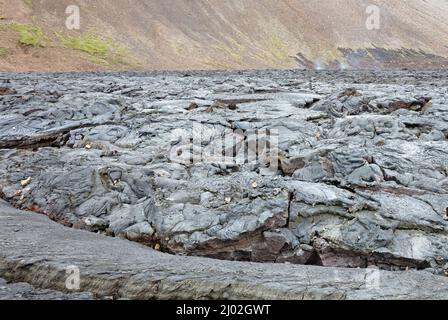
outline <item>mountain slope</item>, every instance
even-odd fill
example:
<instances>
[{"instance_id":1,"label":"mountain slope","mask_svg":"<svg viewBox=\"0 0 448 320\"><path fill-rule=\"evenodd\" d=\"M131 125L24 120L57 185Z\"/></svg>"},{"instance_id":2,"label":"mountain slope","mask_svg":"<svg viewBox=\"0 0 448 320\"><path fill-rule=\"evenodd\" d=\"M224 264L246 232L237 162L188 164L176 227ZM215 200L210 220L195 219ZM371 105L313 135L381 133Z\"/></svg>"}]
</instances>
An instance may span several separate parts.
<instances>
[{"instance_id":1,"label":"mountain slope","mask_svg":"<svg viewBox=\"0 0 448 320\"><path fill-rule=\"evenodd\" d=\"M225 0L76 0L16 0L12 1L0 0L0 16L3 25L13 21L35 24L42 28L53 49L41 48L36 51L49 51L34 63L36 69L51 69L44 63L45 57L56 51L56 56L71 55L70 62L63 64L67 68L86 69L96 68L109 69L142 67L152 69L198 69L243 68L342 67L447 67L448 47L448 0L409 0L405 1L367 0ZM120 48L121 55L118 63L109 63L108 55L100 63L83 50L66 46L61 36L81 37L87 34L106 39L113 38L114 47ZM81 8L81 28L78 32L65 30L65 7L76 3ZM365 24L368 17L365 9L370 5L376 5L380 8L381 26L379 30L368 31ZM21 51L10 42L9 69L21 69L14 58ZM0 68L8 69L6 58L2 58L0 50ZM14 36L2 32L2 40Z\"/></svg>"}]
</instances>

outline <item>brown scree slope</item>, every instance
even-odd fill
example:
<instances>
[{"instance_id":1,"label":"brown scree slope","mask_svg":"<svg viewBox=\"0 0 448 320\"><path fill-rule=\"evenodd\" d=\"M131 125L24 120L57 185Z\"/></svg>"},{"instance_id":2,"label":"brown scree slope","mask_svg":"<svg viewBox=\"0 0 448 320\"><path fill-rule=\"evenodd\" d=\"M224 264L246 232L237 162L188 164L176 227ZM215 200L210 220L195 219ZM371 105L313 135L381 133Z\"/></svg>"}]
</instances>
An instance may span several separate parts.
<instances>
[{"instance_id":1,"label":"brown scree slope","mask_svg":"<svg viewBox=\"0 0 448 320\"><path fill-rule=\"evenodd\" d=\"M390 68L403 67L438 68L448 66L448 0L409 0L405 1L363 0L151 0L0 0L0 23L4 25L13 21L40 26L50 44L44 48L30 48L17 44L17 33L6 29L0 30L0 71L58 71L138 68L151 69L221 69L317 67L330 68L350 67L355 68ZM129 58L134 63L100 63L85 52L60 45L57 34L76 36L92 34L105 39L110 37L119 46L127 49L123 59ZM68 32L65 27L65 7L73 4L79 5L81 12L81 30ZM370 5L377 5L380 9L381 25L379 30L368 30L365 25L367 17L366 8Z\"/></svg>"}]
</instances>

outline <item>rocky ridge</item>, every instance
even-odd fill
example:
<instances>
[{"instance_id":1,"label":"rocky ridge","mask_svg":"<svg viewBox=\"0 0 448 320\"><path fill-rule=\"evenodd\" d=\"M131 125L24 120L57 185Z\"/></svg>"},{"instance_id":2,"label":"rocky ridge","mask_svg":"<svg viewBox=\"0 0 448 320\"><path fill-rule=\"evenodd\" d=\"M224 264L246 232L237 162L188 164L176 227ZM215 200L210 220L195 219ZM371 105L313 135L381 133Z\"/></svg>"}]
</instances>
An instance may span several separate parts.
<instances>
[{"instance_id":1,"label":"rocky ridge","mask_svg":"<svg viewBox=\"0 0 448 320\"><path fill-rule=\"evenodd\" d=\"M363 269L325 268L317 266L305 266L280 264L220 261L202 258L167 255L135 243L79 230L69 229L50 221L44 216L13 209L6 203L0 201L0 276L12 282L5 285L0 282L0 298L28 298L87 299L93 297L100 299L259 299L407 299L448 299L447 279L427 272L409 270L396 272L382 271L375 268ZM67 289L67 267L79 269L80 290L89 293L78 293ZM34 289L27 284L14 284L15 281L33 284ZM11 292L18 292L18 296L11 297Z\"/></svg>"}]
</instances>

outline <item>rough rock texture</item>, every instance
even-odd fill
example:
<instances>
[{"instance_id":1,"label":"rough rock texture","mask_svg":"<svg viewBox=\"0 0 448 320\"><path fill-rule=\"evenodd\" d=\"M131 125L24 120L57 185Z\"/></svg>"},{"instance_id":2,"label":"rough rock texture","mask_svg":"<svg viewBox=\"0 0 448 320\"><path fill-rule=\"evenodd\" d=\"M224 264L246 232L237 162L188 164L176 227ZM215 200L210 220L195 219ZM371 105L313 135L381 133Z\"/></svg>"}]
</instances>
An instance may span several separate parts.
<instances>
[{"instance_id":1,"label":"rough rock texture","mask_svg":"<svg viewBox=\"0 0 448 320\"><path fill-rule=\"evenodd\" d=\"M444 275L448 268L448 131L447 72L342 72L338 73L283 71L226 73L71 74L1 74L0 83L10 93L0 96L0 190L3 198L16 207L45 214L64 225L127 238L169 253L204 256L230 260L305 264L347 267L377 266L389 270L424 269ZM199 135L201 139L199 145L193 138ZM263 145L262 152L251 152Z\"/></svg>"},{"instance_id":2,"label":"rough rock texture","mask_svg":"<svg viewBox=\"0 0 448 320\"><path fill-rule=\"evenodd\" d=\"M0 278L0 300L88 300L92 299L92 294L67 294L60 292L52 290L47 290L37 289L26 283L7 283L6 280Z\"/></svg>"},{"instance_id":3,"label":"rough rock texture","mask_svg":"<svg viewBox=\"0 0 448 320\"><path fill-rule=\"evenodd\" d=\"M80 289L99 298L107 296L117 299L323 299L448 299L448 279L422 271L403 271L393 272L374 269L359 269L327 268L312 266L286 265L222 261L202 258L174 256L161 253L132 242L100 235L80 230L69 229L50 221L44 216L17 210L10 207L5 202L0 202L0 277L15 282L27 282L37 287L66 292L66 268L76 266L80 271Z\"/></svg>"}]
</instances>

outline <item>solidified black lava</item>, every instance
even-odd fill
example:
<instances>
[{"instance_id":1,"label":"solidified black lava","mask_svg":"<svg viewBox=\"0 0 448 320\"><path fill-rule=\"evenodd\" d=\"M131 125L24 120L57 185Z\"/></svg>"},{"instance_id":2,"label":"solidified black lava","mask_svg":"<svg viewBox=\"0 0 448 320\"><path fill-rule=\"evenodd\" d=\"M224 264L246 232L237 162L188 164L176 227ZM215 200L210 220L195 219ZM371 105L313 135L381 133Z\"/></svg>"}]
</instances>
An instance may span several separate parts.
<instances>
[{"instance_id":1,"label":"solidified black lava","mask_svg":"<svg viewBox=\"0 0 448 320\"><path fill-rule=\"evenodd\" d=\"M66 225L128 238L170 253L213 257L221 259L355 267L377 266L393 270L408 268L446 270L448 255L448 223L446 215L448 207L448 75L446 71L344 72L255 71L251 72L192 72L189 78L179 73L51 74L0 74L0 79L10 80L0 97L0 195L16 207L46 214L51 218ZM197 129L201 139L197 144Z\"/></svg>"}]
</instances>

